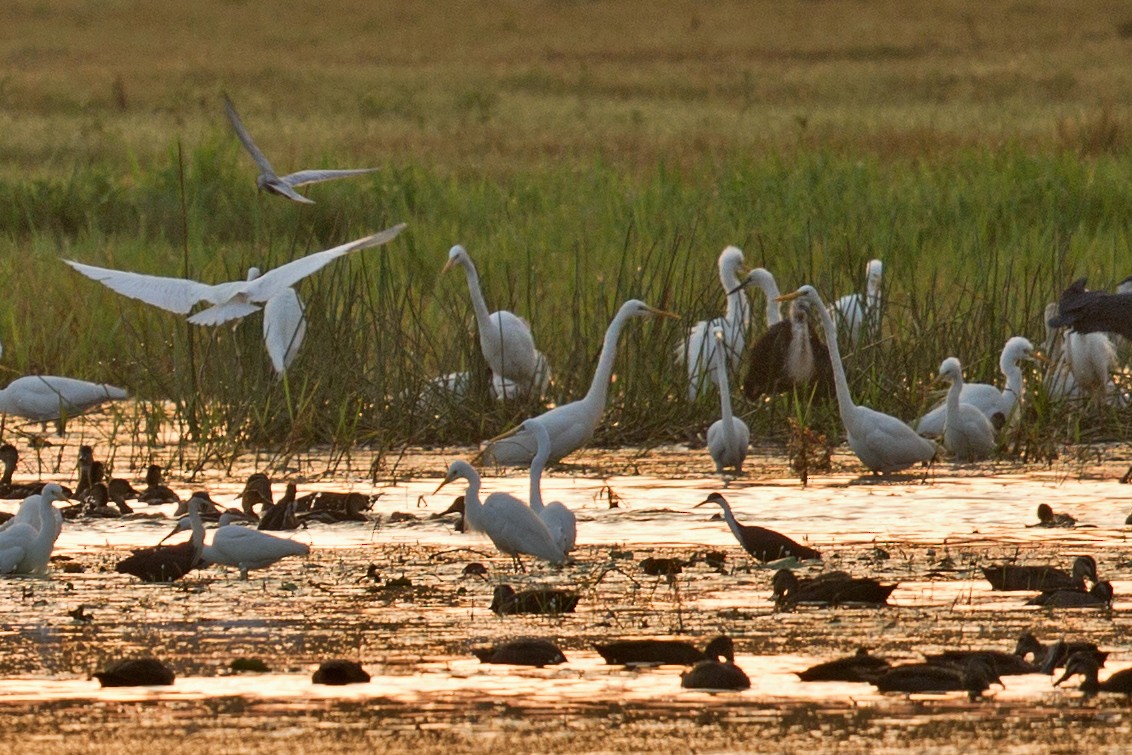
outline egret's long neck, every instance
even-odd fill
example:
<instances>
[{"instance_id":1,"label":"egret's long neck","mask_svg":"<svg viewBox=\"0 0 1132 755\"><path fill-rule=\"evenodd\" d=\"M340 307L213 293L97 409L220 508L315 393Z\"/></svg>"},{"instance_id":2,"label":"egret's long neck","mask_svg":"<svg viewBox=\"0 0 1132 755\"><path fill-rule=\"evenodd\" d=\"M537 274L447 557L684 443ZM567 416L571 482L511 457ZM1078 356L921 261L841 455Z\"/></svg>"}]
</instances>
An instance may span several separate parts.
<instances>
[{"instance_id":1,"label":"egret's long neck","mask_svg":"<svg viewBox=\"0 0 1132 755\"><path fill-rule=\"evenodd\" d=\"M729 504L720 500L719 503L725 520L733 534L740 543L743 541L740 526L734 516Z\"/></svg>"},{"instance_id":2,"label":"egret's long neck","mask_svg":"<svg viewBox=\"0 0 1132 755\"><path fill-rule=\"evenodd\" d=\"M954 378L948 392L946 399L946 414L949 420L958 418L960 403L960 395L963 385L963 380L961 375Z\"/></svg>"},{"instance_id":3,"label":"egret's long neck","mask_svg":"<svg viewBox=\"0 0 1132 755\"><path fill-rule=\"evenodd\" d=\"M540 442L539 451L531 462L529 473L529 507L538 514L544 507L541 494L541 479L549 454L549 446L544 447Z\"/></svg>"},{"instance_id":4,"label":"egret's long neck","mask_svg":"<svg viewBox=\"0 0 1132 755\"><path fill-rule=\"evenodd\" d=\"M719 394L720 398L724 440L729 453L737 446L734 427L728 376L723 344L718 344L715 353Z\"/></svg>"},{"instance_id":5,"label":"egret's long neck","mask_svg":"<svg viewBox=\"0 0 1132 755\"><path fill-rule=\"evenodd\" d=\"M821 319L833 371L840 416L848 432L849 423L847 419L852 410L856 408L850 393L844 368L840 355L836 327L826 307L818 301L817 310Z\"/></svg>"},{"instance_id":6,"label":"egret's long neck","mask_svg":"<svg viewBox=\"0 0 1132 755\"><path fill-rule=\"evenodd\" d=\"M729 292L727 296L727 305L724 319L728 326L727 343L734 345L736 336L740 338L744 337L749 326L750 320L750 303L745 288L740 288L740 282L733 269L727 268L720 271L720 278L725 292ZM742 350L741 344L738 350Z\"/></svg>"},{"instance_id":7,"label":"egret's long neck","mask_svg":"<svg viewBox=\"0 0 1132 755\"><path fill-rule=\"evenodd\" d=\"M486 333L490 333L490 313L483 296L477 271L471 258L461 260L461 264L465 269L469 291L480 336L482 342Z\"/></svg>"},{"instance_id":8,"label":"egret's long neck","mask_svg":"<svg viewBox=\"0 0 1132 755\"><path fill-rule=\"evenodd\" d=\"M482 510L482 506L479 497L481 482L479 475L472 470L469 474L465 474L467 485L465 495L465 521L470 529L478 529L477 524L479 524L479 516Z\"/></svg>"},{"instance_id":9,"label":"egret's long neck","mask_svg":"<svg viewBox=\"0 0 1132 755\"><path fill-rule=\"evenodd\" d=\"M1011 392L1016 399L1020 399L1024 388L1023 378L1020 366L1013 356L1004 353L1000 363L1000 370L1006 379L1005 384L1005 392Z\"/></svg>"},{"instance_id":10,"label":"egret's long neck","mask_svg":"<svg viewBox=\"0 0 1132 755\"><path fill-rule=\"evenodd\" d=\"M189 523L192 531L190 539L190 543L193 549L198 560L203 552L205 536L205 530L199 512L199 504L189 506Z\"/></svg>"},{"instance_id":11,"label":"egret's long neck","mask_svg":"<svg viewBox=\"0 0 1132 755\"><path fill-rule=\"evenodd\" d=\"M768 275L759 277L756 282L765 295L766 301L766 318L768 327L778 323L782 320L781 307L781 303L777 301L781 293L772 275Z\"/></svg>"},{"instance_id":12,"label":"egret's long neck","mask_svg":"<svg viewBox=\"0 0 1132 755\"><path fill-rule=\"evenodd\" d=\"M604 407L606 403L609 385L614 365L619 337L629 315L619 312L611 322L606 331L598 363L588 391L582 400L588 404Z\"/></svg>"}]
</instances>

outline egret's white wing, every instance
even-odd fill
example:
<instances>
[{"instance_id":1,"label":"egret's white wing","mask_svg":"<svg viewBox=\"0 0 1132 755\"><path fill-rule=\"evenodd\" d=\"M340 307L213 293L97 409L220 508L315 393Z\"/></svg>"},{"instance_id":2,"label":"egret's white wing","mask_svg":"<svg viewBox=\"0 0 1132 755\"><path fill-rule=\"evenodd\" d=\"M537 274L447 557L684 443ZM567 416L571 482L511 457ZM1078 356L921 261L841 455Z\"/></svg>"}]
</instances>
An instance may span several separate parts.
<instances>
[{"instance_id":1,"label":"egret's white wing","mask_svg":"<svg viewBox=\"0 0 1132 755\"><path fill-rule=\"evenodd\" d=\"M228 97L224 94L225 109L230 122L242 144L251 155L262 173L272 177L276 175L272 167L266 158L258 148L247 131Z\"/></svg>"},{"instance_id":2,"label":"egret's white wing","mask_svg":"<svg viewBox=\"0 0 1132 755\"><path fill-rule=\"evenodd\" d=\"M280 375L290 366L297 354L305 335L306 323L301 300L294 289L288 288L283 292L269 299L264 308L263 331L266 348L276 373Z\"/></svg>"},{"instance_id":3,"label":"egret's white wing","mask_svg":"<svg viewBox=\"0 0 1132 755\"><path fill-rule=\"evenodd\" d=\"M187 279L163 277L97 267L70 260L62 260L75 270L120 294L178 314L187 314L198 301L214 300L217 287Z\"/></svg>"},{"instance_id":4,"label":"egret's white wing","mask_svg":"<svg viewBox=\"0 0 1132 755\"><path fill-rule=\"evenodd\" d=\"M300 186L346 177L360 175L373 172L378 168L367 168L365 169L344 169L322 170L304 170L280 177L281 181L289 186L294 187Z\"/></svg>"},{"instance_id":5,"label":"egret's white wing","mask_svg":"<svg viewBox=\"0 0 1132 755\"><path fill-rule=\"evenodd\" d=\"M379 233L326 250L300 258L269 271L247 284L247 299L251 301L264 302L312 274L339 257L358 250L384 244L392 240L406 227L406 223L400 223Z\"/></svg>"},{"instance_id":6,"label":"egret's white wing","mask_svg":"<svg viewBox=\"0 0 1132 755\"><path fill-rule=\"evenodd\" d=\"M240 299L232 299L203 310L188 318L188 322L195 325L208 326L214 326L245 317L260 310L260 306Z\"/></svg>"}]
</instances>

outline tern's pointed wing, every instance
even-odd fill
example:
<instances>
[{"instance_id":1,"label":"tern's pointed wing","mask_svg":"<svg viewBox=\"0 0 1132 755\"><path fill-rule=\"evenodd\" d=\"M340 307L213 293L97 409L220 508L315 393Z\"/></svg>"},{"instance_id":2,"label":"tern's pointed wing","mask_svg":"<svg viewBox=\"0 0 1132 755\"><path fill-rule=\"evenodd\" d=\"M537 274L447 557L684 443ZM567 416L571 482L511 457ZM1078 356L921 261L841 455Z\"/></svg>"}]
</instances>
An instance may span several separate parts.
<instances>
[{"instance_id":1,"label":"tern's pointed wing","mask_svg":"<svg viewBox=\"0 0 1132 755\"><path fill-rule=\"evenodd\" d=\"M271 192L289 199L296 202L307 204L314 204L314 201L298 193L288 184L282 179L276 178L272 178L263 182L263 188Z\"/></svg>"},{"instance_id":2,"label":"tern's pointed wing","mask_svg":"<svg viewBox=\"0 0 1132 755\"><path fill-rule=\"evenodd\" d=\"M247 300L263 303L339 257L358 250L384 244L392 240L406 227L406 223L400 223L379 233L300 258L269 271L247 284Z\"/></svg>"},{"instance_id":3,"label":"tern's pointed wing","mask_svg":"<svg viewBox=\"0 0 1132 755\"><path fill-rule=\"evenodd\" d=\"M232 126L241 142L254 159L262 174L272 176L276 175L270 163L256 145L240 119L233 105L228 97L224 95L225 110Z\"/></svg>"},{"instance_id":4,"label":"tern's pointed wing","mask_svg":"<svg viewBox=\"0 0 1132 755\"><path fill-rule=\"evenodd\" d=\"M280 180L290 186L294 187L347 177L360 175L376 171L376 168L360 169L316 170L304 170L281 177Z\"/></svg>"},{"instance_id":5,"label":"tern's pointed wing","mask_svg":"<svg viewBox=\"0 0 1132 755\"><path fill-rule=\"evenodd\" d=\"M216 293L214 286L186 279L155 276L98 267L69 260L62 260L80 273L104 285L117 293L178 314L187 314L197 302L212 299Z\"/></svg>"}]
</instances>

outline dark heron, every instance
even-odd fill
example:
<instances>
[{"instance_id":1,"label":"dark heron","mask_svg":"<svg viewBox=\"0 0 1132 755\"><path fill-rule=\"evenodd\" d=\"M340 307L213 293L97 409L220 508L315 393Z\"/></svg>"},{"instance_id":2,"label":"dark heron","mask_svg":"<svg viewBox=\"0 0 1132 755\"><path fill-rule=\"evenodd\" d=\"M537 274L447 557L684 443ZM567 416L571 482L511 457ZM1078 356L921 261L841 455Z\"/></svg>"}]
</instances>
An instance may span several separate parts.
<instances>
[{"instance_id":1,"label":"dark heron","mask_svg":"<svg viewBox=\"0 0 1132 755\"><path fill-rule=\"evenodd\" d=\"M788 318L772 326L749 348L748 369L743 385L743 393L751 401L765 394L774 394L796 390L806 398L812 390L815 399L827 401L835 397L834 380L828 349L809 320L813 305L809 300L799 299L792 302Z\"/></svg>"},{"instance_id":2,"label":"dark heron","mask_svg":"<svg viewBox=\"0 0 1132 755\"><path fill-rule=\"evenodd\" d=\"M767 562L789 557L793 557L800 560L813 559L820 559L821 555L817 550L800 544L785 535L763 527L743 525L737 522L726 499L720 493L713 493L695 507L714 503L722 508L725 521L738 541L751 556L760 561Z\"/></svg>"},{"instance_id":3,"label":"dark heron","mask_svg":"<svg viewBox=\"0 0 1132 755\"><path fill-rule=\"evenodd\" d=\"M1101 291L1090 291L1085 288L1086 278L1080 278L1072 283L1062 294L1058 302L1058 314L1047 322L1052 327L1068 327L1079 333L1106 332L1116 333L1127 338L1132 338L1132 292L1111 294Z\"/></svg>"}]
</instances>

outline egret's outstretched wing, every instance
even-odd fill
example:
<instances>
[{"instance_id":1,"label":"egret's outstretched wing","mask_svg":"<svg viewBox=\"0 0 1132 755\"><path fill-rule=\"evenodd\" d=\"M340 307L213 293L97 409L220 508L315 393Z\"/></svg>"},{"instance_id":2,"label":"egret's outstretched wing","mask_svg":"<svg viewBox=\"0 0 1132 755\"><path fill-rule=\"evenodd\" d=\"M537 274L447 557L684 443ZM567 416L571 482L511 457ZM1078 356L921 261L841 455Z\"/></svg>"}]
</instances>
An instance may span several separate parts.
<instances>
[{"instance_id":1,"label":"egret's outstretched wing","mask_svg":"<svg viewBox=\"0 0 1132 755\"><path fill-rule=\"evenodd\" d=\"M263 174L270 176L276 175L272 167L264 155L258 148L245 128L229 98L225 93L223 97L228 118L239 139L250 154Z\"/></svg>"},{"instance_id":2,"label":"egret's outstretched wing","mask_svg":"<svg viewBox=\"0 0 1132 755\"><path fill-rule=\"evenodd\" d=\"M376 171L376 168L367 168L363 169L304 170L280 177L281 181L292 187L300 186L346 177L360 175Z\"/></svg>"},{"instance_id":3,"label":"egret's outstretched wing","mask_svg":"<svg viewBox=\"0 0 1132 755\"><path fill-rule=\"evenodd\" d=\"M339 257L358 250L384 244L392 240L406 227L406 223L400 223L379 233L295 260L269 271L247 284L247 298L252 301L264 302L312 274Z\"/></svg>"},{"instance_id":4,"label":"egret's outstretched wing","mask_svg":"<svg viewBox=\"0 0 1132 755\"><path fill-rule=\"evenodd\" d=\"M91 279L99 282L117 293L178 314L187 314L197 302L204 300L212 300L215 292L213 286L186 279L163 277L110 269L89 265L70 260L62 260L77 271Z\"/></svg>"}]
</instances>

